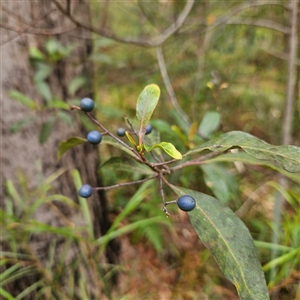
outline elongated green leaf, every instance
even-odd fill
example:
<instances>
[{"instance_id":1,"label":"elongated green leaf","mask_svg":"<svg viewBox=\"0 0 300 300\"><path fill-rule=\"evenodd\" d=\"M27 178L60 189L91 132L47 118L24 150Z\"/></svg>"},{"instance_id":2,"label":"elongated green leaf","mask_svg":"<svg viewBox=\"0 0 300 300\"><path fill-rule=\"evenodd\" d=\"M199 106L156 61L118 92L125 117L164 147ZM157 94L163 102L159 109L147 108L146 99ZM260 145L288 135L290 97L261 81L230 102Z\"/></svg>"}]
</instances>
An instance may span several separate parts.
<instances>
[{"instance_id":1,"label":"elongated green leaf","mask_svg":"<svg viewBox=\"0 0 300 300\"><path fill-rule=\"evenodd\" d=\"M203 165L201 167L204 173L204 179L206 184L213 192L214 196L224 204L225 204L231 199L237 198L238 192L238 184L236 179L222 164L213 163L209 164Z\"/></svg>"},{"instance_id":2,"label":"elongated green leaf","mask_svg":"<svg viewBox=\"0 0 300 300\"><path fill-rule=\"evenodd\" d=\"M241 300L265 300L269 299L268 292L263 271L251 236L247 228L244 224L229 208L225 207L216 199L210 196L195 191L180 187L172 186L173 190L179 195L187 194L193 197L196 201L196 208L188 213L192 224L199 237L214 257L225 277L231 281L236 287Z\"/></svg>"},{"instance_id":3,"label":"elongated green leaf","mask_svg":"<svg viewBox=\"0 0 300 300\"><path fill-rule=\"evenodd\" d=\"M36 81L36 86L39 92L45 99L48 103L50 103L52 99L52 93L50 88L47 82L43 81L38 81L37 83Z\"/></svg>"},{"instance_id":4,"label":"elongated green leaf","mask_svg":"<svg viewBox=\"0 0 300 300\"><path fill-rule=\"evenodd\" d=\"M147 152L149 152L155 148L160 148L162 149L169 155L173 158L178 159L182 159L182 154L177 150L173 144L166 142L162 142L158 144L152 146L148 145L145 144L144 146Z\"/></svg>"},{"instance_id":5,"label":"elongated green leaf","mask_svg":"<svg viewBox=\"0 0 300 300\"><path fill-rule=\"evenodd\" d=\"M292 173L288 172L272 162L267 161L259 160L250 155L245 152L240 152L236 153L225 153L216 157L207 160L203 163L208 164L214 162L235 162L237 161L242 162L246 164L256 165L260 165L268 167L278 172L283 174L287 177L299 183L300 181L299 175L297 174Z\"/></svg>"},{"instance_id":6,"label":"elongated green leaf","mask_svg":"<svg viewBox=\"0 0 300 300\"><path fill-rule=\"evenodd\" d=\"M117 142L117 141L110 137L104 136L102 141L101 144L107 144L115 147L125 152L133 157L135 157L135 155L131 150L127 148L123 145Z\"/></svg>"},{"instance_id":7,"label":"elongated green leaf","mask_svg":"<svg viewBox=\"0 0 300 300\"><path fill-rule=\"evenodd\" d=\"M218 112L214 111L208 111L204 116L202 120L198 130L201 136L205 137L209 137L215 130L217 130L220 124L220 115Z\"/></svg>"},{"instance_id":8,"label":"elongated green leaf","mask_svg":"<svg viewBox=\"0 0 300 300\"><path fill-rule=\"evenodd\" d=\"M65 102L59 99L56 99L52 101L53 102L48 103L47 108L59 108L69 111L70 109L70 105L69 105Z\"/></svg>"},{"instance_id":9,"label":"elongated green leaf","mask_svg":"<svg viewBox=\"0 0 300 300\"><path fill-rule=\"evenodd\" d=\"M136 116L139 123L138 125L138 129L139 143L141 146L143 138L145 134L145 129L147 125L150 120L154 110L156 108L160 95L160 91L159 87L155 84L151 84L146 86L139 96L137 101L136 110Z\"/></svg>"},{"instance_id":10,"label":"elongated green leaf","mask_svg":"<svg viewBox=\"0 0 300 300\"><path fill-rule=\"evenodd\" d=\"M61 142L59 146L57 158L58 160L62 157L65 152L74 147L83 143L87 142L87 140L80 137L72 137L65 141Z\"/></svg>"},{"instance_id":11,"label":"elongated green leaf","mask_svg":"<svg viewBox=\"0 0 300 300\"><path fill-rule=\"evenodd\" d=\"M137 173L141 174L152 175L154 174L152 170L150 168L143 164L139 163L133 159L126 157L112 157L107 161L103 164L102 164L100 168L109 167L113 167L115 171L116 170L119 170L131 173Z\"/></svg>"},{"instance_id":12,"label":"elongated green leaf","mask_svg":"<svg viewBox=\"0 0 300 300\"><path fill-rule=\"evenodd\" d=\"M39 135L39 141L42 145L47 141L51 134L55 124L55 118L49 118L42 126Z\"/></svg>"},{"instance_id":13,"label":"elongated green leaf","mask_svg":"<svg viewBox=\"0 0 300 300\"><path fill-rule=\"evenodd\" d=\"M36 104L35 104L34 100L26 96L22 93L16 90L10 90L8 93L8 95L9 97L18 101L24 105L31 109L35 109L36 108Z\"/></svg>"},{"instance_id":14,"label":"elongated green leaf","mask_svg":"<svg viewBox=\"0 0 300 300\"><path fill-rule=\"evenodd\" d=\"M115 238L124 234L126 234L144 226L150 226L153 224L168 224L167 221L160 216L156 216L158 217L147 218L149 219L143 219L127 225L123 226L118 229L111 232L101 237L95 241L95 245L100 245L109 241Z\"/></svg>"},{"instance_id":15,"label":"elongated green leaf","mask_svg":"<svg viewBox=\"0 0 300 300\"><path fill-rule=\"evenodd\" d=\"M68 90L71 95L74 95L85 83L86 85L86 78L82 76L78 76L80 77L75 77L70 83L68 87Z\"/></svg>"},{"instance_id":16,"label":"elongated green leaf","mask_svg":"<svg viewBox=\"0 0 300 300\"><path fill-rule=\"evenodd\" d=\"M293 172L295 173L300 172L300 148L295 146L286 145L280 146L275 146L267 143L247 133L238 131L233 131L224 134L217 138L211 140L203 144L192 149L185 154L185 156L200 152L204 150L207 150L219 152L223 152L231 148L236 147L242 148L246 152L250 155L258 159L271 161L275 161L280 164L283 168L289 172Z\"/></svg>"},{"instance_id":17,"label":"elongated green leaf","mask_svg":"<svg viewBox=\"0 0 300 300\"><path fill-rule=\"evenodd\" d=\"M11 133L16 133L20 130L28 126L36 120L36 118L34 117L26 117L21 119L12 125L9 129Z\"/></svg>"},{"instance_id":18,"label":"elongated green leaf","mask_svg":"<svg viewBox=\"0 0 300 300\"><path fill-rule=\"evenodd\" d=\"M128 139L132 145L133 144L135 147L137 145L135 141L131 136L129 133L130 132L125 131L125 134Z\"/></svg>"}]
</instances>

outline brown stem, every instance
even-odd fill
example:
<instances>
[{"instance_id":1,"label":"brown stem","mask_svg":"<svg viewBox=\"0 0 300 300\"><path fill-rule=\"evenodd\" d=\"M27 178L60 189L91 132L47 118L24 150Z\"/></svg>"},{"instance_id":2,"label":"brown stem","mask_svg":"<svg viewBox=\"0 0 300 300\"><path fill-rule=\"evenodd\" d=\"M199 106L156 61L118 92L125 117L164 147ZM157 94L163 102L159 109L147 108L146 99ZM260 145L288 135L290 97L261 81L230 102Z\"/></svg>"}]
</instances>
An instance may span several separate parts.
<instances>
[{"instance_id":1,"label":"brown stem","mask_svg":"<svg viewBox=\"0 0 300 300\"><path fill-rule=\"evenodd\" d=\"M141 180L139 180L132 182L120 183L115 185L103 187L96 187L92 189L99 190L108 190L116 188L120 188L121 187L133 185L143 183L150 180L154 179L158 177L158 175L154 175L156 176L149 177Z\"/></svg>"}]
</instances>

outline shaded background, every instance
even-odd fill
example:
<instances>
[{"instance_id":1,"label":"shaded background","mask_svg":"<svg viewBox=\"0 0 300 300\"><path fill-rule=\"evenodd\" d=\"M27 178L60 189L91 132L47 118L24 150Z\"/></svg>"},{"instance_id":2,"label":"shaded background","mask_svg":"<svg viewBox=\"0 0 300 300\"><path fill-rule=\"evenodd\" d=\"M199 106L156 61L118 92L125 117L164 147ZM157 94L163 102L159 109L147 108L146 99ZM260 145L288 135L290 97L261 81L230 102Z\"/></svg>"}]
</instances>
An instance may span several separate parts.
<instances>
[{"instance_id":1,"label":"shaded background","mask_svg":"<svg viewBox=\"0 0 300 300\"><path fill-rule=\"evenodd\" d=\"M72 169L76 168L80 172L81 180L94 186L111 185L128 179L127 175L109 170L98 171L100 163L119 153L109 146L92 147L86 144L74 148L57 161L57 150L60 142L72 136L84 136L95 126L78 113L69 111L69 106L88 96L97 102L95 116L113 132L124 124L123 115L134 120L136 99L145 85L154 82L161 86L161 99L154 115L153 127L161 131L162 140L172 141L182 152L188 150L186 136L192 123L199 125L207 112L212 111L219 113L221 123L215 135L232 130L246 131L272 144L299 144L299 23L299 1L250 2L246 1L188 1L146 1L54 2L2 2L1 7L1 115L2 137L1 170L1 207L10 207L19 225L26 224L32 218L55 227L70 224L83 225L77 210L61 201L54 201L53 206L42 205L28 213L28 208L40 197L46 200L52 194L63 195L78 202ZM36 272L27 271L4 284L5 289L15 296L41 280L43 288L38 285L26 294L27 299L41 298L58 299L62 296L53 292L58 285L64 290L71 284L64 278L70 275L59 270L64 264L73 263L68 272L72 273L78 289L74 289L74 299L83 299L85 294L81 285L81 267L86 271L86 298L95 300L100 297L134 299L237 299L234 287L223 277L217 266L196 236L185 214L178 212L175 207L167 224L141 228L108 244L99 260L104 270L91 272L87 263L92 252L79 243L64 249L67 238L50 234L42 235L32 231L27 236L10 225L4 217L2 247L5 251L25 254L41 264ZM256 240L271 242L272 229L283 228L272 240L291 248L299 233L297 226L297 211L276 194L270 182L280 184L295 200L300 188L267 169L255 166L221 165L216 171L194 168L184 170L172 179L179 183L213 195L236 211L249 197L255 202L243 219ZM135 192L137 188L125 188L95 195L87 202L91 212L95 238L105 235L112 222ZM272 299L295 299L296 283L299 278L299 265L289 261L276 270L266 274ZM131 223L158 215L163 218L157 187L153 186L150 193L136 211L125 218L122 225ZM268 263L274 252L259 248L262 264ZM42 271L49 261L49 248L54 252L48 278ZM57 177L46 189L44 184L54 173ZM21 208L17 201L17 194L27 203ZM58 260L68 248L65 262ZM283 221L276 211L285 211ZM3 271L14 265L10 260ZM107 265L116 266L111 274ZM211 182L219 182L217 187L211 188ZM98 275L96 282L87 279Z\"/></svg>"}]
</instances>

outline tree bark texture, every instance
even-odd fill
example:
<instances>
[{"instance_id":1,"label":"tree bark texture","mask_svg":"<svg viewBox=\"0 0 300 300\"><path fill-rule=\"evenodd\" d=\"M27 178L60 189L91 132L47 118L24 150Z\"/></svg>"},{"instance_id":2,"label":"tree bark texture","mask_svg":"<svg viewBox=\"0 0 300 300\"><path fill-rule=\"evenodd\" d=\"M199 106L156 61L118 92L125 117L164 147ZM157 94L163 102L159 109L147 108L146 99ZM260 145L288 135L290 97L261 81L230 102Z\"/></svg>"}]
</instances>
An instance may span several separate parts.
<instances>
[{"instance_id":1,"label":"tree bark texture","mask_svg":"<svg viewBox=\"0 0 300 300\"><path fill-rule=\"evenodd\" d=\"M101 179L97 174L99 159L96 147L86 143L70 150L58 162L56 157L59 143L72 136L80 136L85 137L87 133L78 120L78 111L70 112L72 119L77 121L73 127L67 125L62 121L56 122L54 130L45 144L40 145L38 138L41 124L36 122L15 134L11 134L9 128L19 119L36 114L25 106L8 97L8 91L14 89L19 91L41 104L43 100L36 90L33 80L33 70L29 60L29 48L34 46L43 51L45 43L49 36L26 34L26 29L23 34L7 30L1 28L1 146L1 183L0 190L1 206L5 206L5 180L10 179L18 186L17 170L21 171L29 178L28 189L38 186L44 178L61 168L68 170L55 181L55 193L64 195L73 199L77 199L77 193L70 171L75 168L79 170L83 183L88 183L93 186L101 186ZM1 4L2 23L24 29L31 24L39 28L50 29L54 28L69 29L71 25L67 18L58 11L51 11L56 8L50 1L39 1L35 2L27 1L13 1ZM72 54L71 58L62 59L56 66L48 80L52 93L65 101L68 99L67 86L74 77L85 72L92 78L92 64L86 60L92 46L89 40L79 39L66 35L55 36L64 46L76 41L79 45ZM104 192L100 191L88 200L93 217L95 237L103 236L111 224L108 218L106 197ZM59 217L44 205L35 213L35 218L40 221L55 226L61 225ZM71 1L71 13L85 22L89 22L89 5L83 1L75 2ZM107 248L105 261L114 264L118 261L119 243L114 240ZM45 236L44 240L32 241L34 247L39 254L49 246L50 241ZM58 209L71 220L76 216L64 205L55 203ZM92 90L87 88L78 92L76 97L92 97ZM15 292L22 289L22 284L17 286L12 286ZM38 117L41 123L46 116L42 114Z\"/></svg>"}]
</instances>

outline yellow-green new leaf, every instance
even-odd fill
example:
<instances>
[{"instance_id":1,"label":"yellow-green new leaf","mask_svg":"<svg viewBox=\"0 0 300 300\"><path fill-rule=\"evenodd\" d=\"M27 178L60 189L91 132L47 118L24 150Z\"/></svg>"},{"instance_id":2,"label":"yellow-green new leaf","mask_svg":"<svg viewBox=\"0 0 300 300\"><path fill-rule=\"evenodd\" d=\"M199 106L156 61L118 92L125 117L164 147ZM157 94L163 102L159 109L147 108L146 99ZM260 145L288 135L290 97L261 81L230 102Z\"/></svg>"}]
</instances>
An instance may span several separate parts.
<instances>
[{"instance_id":1,"label":"yellow-green new leaf","mask_svg":"<svg viewBox=\"0 0 300 300\"><path fill-rule=\"evenodd\" d=\"M137 145L135 141L127 131L125 131L126 136L131 143L132 144L135 146Z\"/></svg>"},{"instance_id":2,"label":"yellow-green new leaf","mask_svg":"<svg viewBox=\"0 0 300 300\"><path fill-rule=\"evenodd\" d=\"M161 142L161 143L153 145L154 146L146 145L145 143L144 147L147 152L149 152L155 148L160 148L164 150L168 155L175 159L182 159L182 154L177 150L173 144L166 142Z\"/></svg>"}]
</instances>

